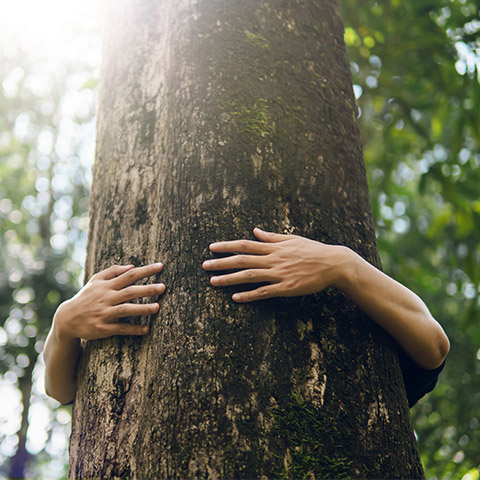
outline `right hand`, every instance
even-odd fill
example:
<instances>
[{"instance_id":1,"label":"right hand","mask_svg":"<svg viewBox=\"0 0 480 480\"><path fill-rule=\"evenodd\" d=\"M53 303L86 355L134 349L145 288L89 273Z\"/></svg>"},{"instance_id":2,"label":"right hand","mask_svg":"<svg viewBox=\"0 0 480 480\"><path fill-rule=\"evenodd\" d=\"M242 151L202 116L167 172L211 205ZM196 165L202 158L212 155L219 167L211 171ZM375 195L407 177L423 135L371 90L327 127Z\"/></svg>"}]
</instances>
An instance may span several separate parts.
<instances>
[{"instance_id":1,"label":"right hand","mask_svg":"<svg viewBox=\"0 0 480 480\"><path fill-rule=\"evenodd\" d=\"M159 273L164 266L160 263L135 268L133 265L114 265L93 275L85 285L75 296L61 304L54 315L54 328L59 340L82 339L92 340L109 337L115 335L144 335L148 333L149 327L145 325L134 325L118 322L120 318L153 314L159 311L159 303L136 304L127 302L136 298L164 294L165 288L164 283L144 285L131 285L138 280Z\"/></svg>"}]
</instances>

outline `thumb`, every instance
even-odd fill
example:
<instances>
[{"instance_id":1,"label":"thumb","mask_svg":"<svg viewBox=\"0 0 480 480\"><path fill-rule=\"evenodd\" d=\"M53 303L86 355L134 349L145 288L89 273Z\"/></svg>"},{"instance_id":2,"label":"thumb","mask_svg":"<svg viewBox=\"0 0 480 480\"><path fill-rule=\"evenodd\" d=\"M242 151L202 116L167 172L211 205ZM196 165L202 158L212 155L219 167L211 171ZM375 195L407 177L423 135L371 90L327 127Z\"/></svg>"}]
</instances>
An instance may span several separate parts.
<instances>
[{"instance_id":1,"label":"thumb","mask_svg":"<svg viewBox=\"0 0 480 480\"><path fill-rule=\"evenodd\" d=\"M283 234L279 234L271 232L267 232L262 230L257 227L254 230L254 234L257 239L261 241L274 243L286 241L288 239L292 237L291 235Z\"/></svg>"}]
</instances>

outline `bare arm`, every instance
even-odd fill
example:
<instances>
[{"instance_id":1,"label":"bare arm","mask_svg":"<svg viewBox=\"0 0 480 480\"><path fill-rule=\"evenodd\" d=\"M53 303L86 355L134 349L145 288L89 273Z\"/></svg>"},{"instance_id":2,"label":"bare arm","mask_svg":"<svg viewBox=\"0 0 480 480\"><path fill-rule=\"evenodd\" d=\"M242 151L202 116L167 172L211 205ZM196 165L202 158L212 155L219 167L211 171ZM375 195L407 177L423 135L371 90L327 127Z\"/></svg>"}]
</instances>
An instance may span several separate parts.
<instances>
[{"instance_id":1,"label":"bare arm","mask_svg":"<svg viewBox=\"0 0 480 480\"><path fill-rule=\"evenodd\" d=\"M394 337L415 363L427 369L434 369L442 363L449 350L449 341L441 326L432 316L423 301L410 290L377 269L346 247L325 244L294 235L281 235L255 229L254 233L259 242L244 240L217 243L209 246L214 253L240 253L234 256L206 261L202 266L207 270L241 269L234 273L211 277L211 283L215 286L226 286L247 283L268 282L269 284L251 291L233 294L233 301L247 302L279 296L294 296L315 293L329 287L339 288L377 323Z\"/></svg>"},{"instance_id":2,"label":"bare arm","mask_svg":"<svg viewBox=\"0 0 480 480\"><path fill-rule=\"evenodd\" d=\"M59 312L64 303L57 310L55 314L51 329L48 335L44 349L45 373L45 390L47 394L63 404L70 403L74 398L76 383L76 370L81 352L80 338L67 338L59 339L57 332L55 319L58 318Z\"/></svg>"},{"instance_id":3,"label":"bare arm","mask_svg":"<svg viewBox=\"0 0 480 480\"><path fill-rule=\"evenodd\" d=\"M81 353L81 339L93 340L118 335L145 335L149 330L148 326L119 323L120 318L138 315L146 315L156 313L159 307L158 303L141 304L127 303L131 300L145 296L161 295L165 290L165 284L132 285L136 280L159 273L164 265L154 264L134 269L133 265L123 266L115 265L95 274L83 288L71 299L61 304L55 313L51 329L48 335L44 350L45 369L45 392L65 405L73 400L76 388L76 370Z\"/></svg>"},{"instance_id":4,"label":"bare arm","mask_svg":"<svg viewBox=\"0 0 480 480\"><path fill-rule=\"evenodd\" d=\"M351 250L347 250L346 255L349 259L349 269L343 272L342 279L337 286L355 303L392 336L417 364L426 369L434 369L440 366L448 353L450 347L448 338L440 325L433 317L424 302L413 292L406 287L380 271Z\"/></svg>"}]
</instances>

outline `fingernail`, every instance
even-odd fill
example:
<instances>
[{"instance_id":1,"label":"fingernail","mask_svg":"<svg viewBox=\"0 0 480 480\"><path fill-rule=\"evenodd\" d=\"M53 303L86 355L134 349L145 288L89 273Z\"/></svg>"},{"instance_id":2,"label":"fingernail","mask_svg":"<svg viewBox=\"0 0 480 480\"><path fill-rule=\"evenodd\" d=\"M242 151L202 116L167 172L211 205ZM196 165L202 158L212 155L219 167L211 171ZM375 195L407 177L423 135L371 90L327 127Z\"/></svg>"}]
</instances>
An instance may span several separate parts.
<instances>
[{"instance_id":1,"label":"fingernail","mask_svg":"<svg viewBox=\"0 0 480 480\"><path fill-rule=\"evenodd\" d=\"M147 326L145 326L142 328L142 332L147 333L149 331L149 327Z\"/></svg>"},{"instance_id":2,"label":"fingernail","mask_svg":"<svg viewBox=\"0 0 480 480\"><path fill-rule=\"evenodd\" d=\"M212 284L214 284L218 283L219 279L219 277L214 277L216 276L212 277L211 278L210 280Z\"/></svg>"},{"instance_id":3,"label":"fingernail","mask_svg":"<svg viewBox=\"0 0 480 480\"><path fill-rule=\"evenodd\" d=\"M232 298L234 301L238 301L242 299L240 298L242 298L240 294L234 294L232 297Z\"/></svg>"},{"instance_id":4,"label":"fingernail","mask_svg":"<svg viewBox=\"0 0 480 480\"><path fill-rule=\"evenodd\" d=\"M163 266L163 263L159 262L155 263L152 265L157 268L159 268Z\"/></svg>"},{"instance_id":5,"label":"fingernail","mask_svg":"<svg viewBox=\"0 0 480 480\"><path fill-rule=\"evenodd\" d=\"M215 248L219 246L220 244L219 242L215 242L215 243L210 244L210 248Z\"/></svg>"},{"instance_id":6,"label":"fingernail","mask_svg":"<svg viewBox=\"0 0 480 480\"><path fill-rule=\"evenodd\" d=\"M212 261L208 260L203 262L203 267L206 268L210 267L212 265Z\"/></svg>"},{"instance_id":7,"label":"fingernail","mask_svg":"<svg viewBox=\"0 0 480 480\"><path fill-rule=\"evenodd\" d=\"M161 290L165 289L165 285L162 283L158 285L157 288L159 291L163 291Z\"/></svg>"}]
</instances>

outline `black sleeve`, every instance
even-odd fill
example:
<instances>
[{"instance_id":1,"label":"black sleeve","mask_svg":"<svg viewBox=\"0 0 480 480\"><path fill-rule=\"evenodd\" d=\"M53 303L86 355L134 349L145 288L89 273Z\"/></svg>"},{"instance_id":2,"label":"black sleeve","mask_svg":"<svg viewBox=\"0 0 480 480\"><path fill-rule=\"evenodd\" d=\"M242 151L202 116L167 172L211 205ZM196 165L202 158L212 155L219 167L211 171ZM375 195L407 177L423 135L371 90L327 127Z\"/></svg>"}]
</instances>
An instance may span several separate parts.
<instances>
[{"instance_id":1,"label":"black sleeve","mask_svg":"<svg viewBox=\"0 0 480 480\"><path fill-rule=\"evenodd\" d=\"M424 369L418 365L399 347L399 359L404 381L409 407L414 406L420 398L431 391L432 391L436 384L440 373L443 369L445 364L445 360L439 367L433 370Z\"/></svg>"}]
</instances>

